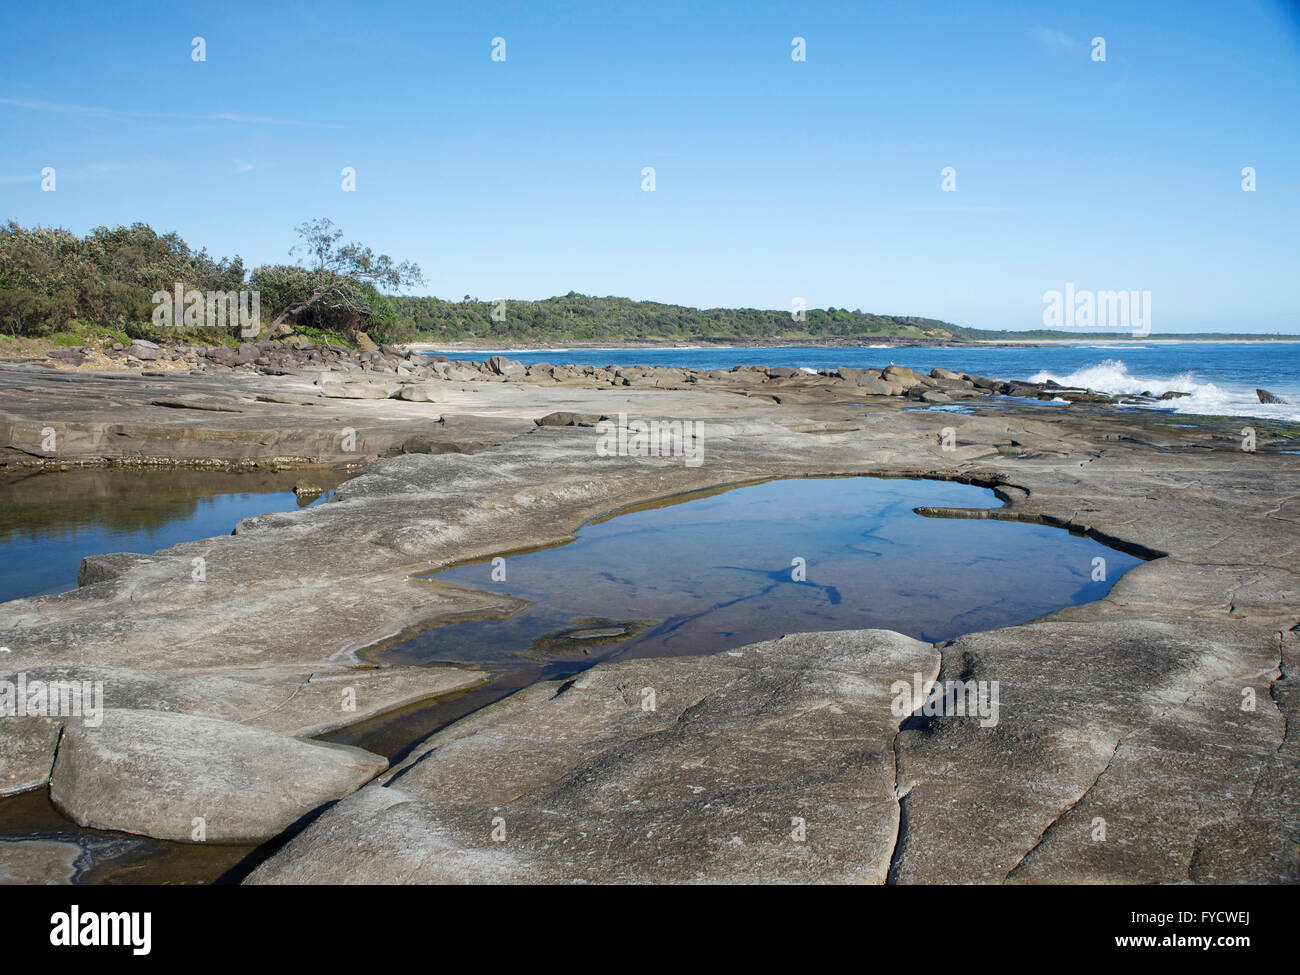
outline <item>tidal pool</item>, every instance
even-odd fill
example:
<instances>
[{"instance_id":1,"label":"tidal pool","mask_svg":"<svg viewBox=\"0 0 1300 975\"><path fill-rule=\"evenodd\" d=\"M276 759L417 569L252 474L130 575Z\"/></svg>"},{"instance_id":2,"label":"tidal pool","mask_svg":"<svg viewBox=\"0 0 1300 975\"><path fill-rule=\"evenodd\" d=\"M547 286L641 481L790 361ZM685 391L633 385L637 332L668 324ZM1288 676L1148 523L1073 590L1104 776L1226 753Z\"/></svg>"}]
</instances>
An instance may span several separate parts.
<instances>
[{"instance_id":1,"label":"tidal pool","mask_svg":"<svg viewBox=\"0 0 1300 975\"><path fill-rule=\"evenodd\" d=\"M327 499L346 475L330 470L237 473L181 470L74 469L69 471L0 476L0 601L76 589L79 564L86 555L127 551L147 554L182 542L231 533L239 520L262 513L291 510ZM292 491L295 482L308 481L324 489L322 494L299 497Z\"/></svg>"},{"instance_id":2,"label":"tidal pool","mask_svg":"<svg viewBox=\"0 0 1300 975\"><path fill-rule=\"evenodd\" d=\"M1140 559L1059 529L994 520L925 518L913 507L998 507L992 491L950 482L855 477L780 480L671 498L614 513L583 527L574 543L455 567L430 575L431 583L470 586L511 594L529 602L509 618L476 620L432 628L377 653L387 663L457 662L482 666L496 674L490 684L323 734L318 739L360 745L398 762L426 735L537 680L564 679L599 661L616 657L709 653L798 631L882 626L932 641L1035 618L1062 606L1096 599ZM22 590L37 584L22 577L45 565L40 585L71 588L80 558L91 551L152 550L181 541L228 532L241 517L298 505L290 487L305 474L243 475L167 472L86 471L43 476L5 485L0 541L7 555L26 545L34 561L18 571L7 561L0 582ZM260 847L176 844L76 826L57 813L42 790L0 801L0 859L6 842L31 839L65 840L82 846L76 883L237 882L285 838ZM1098 559L1104 559L1105 579L1094 579Z\"/></svg>"},{"instance_id":3,"label":"tidal pool","mask_svg":"<svg viewBox=\"0 0 1300 975\"><path fill-rule=\"evenodd\" d=\"M993 508L1002 504L990 490L952 482L846 477L785 479L679 498L627 510L584 526L571 544L458 566L428 576L432 581L493 590L529 601L527 606L510 617L463 622L432 628L379 653L388 663L576 663L580 667L613 656L655 656L710 653L793 632L885 627L930 642L1031 620L1064 606L1098 599L1139 559L1085 537L1044 526L987 519L936 519L915 514L915 506Z\"/></svg>"},{"instance_id":4,"label":"tidal pool","mask_svg":"<svg viewBox=\"0 0 1300 975\"><path fill-rule=\"evenodd\" d=\"M74 589L81 559L87 555L126 551L148 553L186 541L231 533L239 520L261 513L291 510L328 500L347 474L315 468L281 472L215 472L192 470L75 469L70 471L0 476L0 601ZM83 851L77 862L76 883L155 883L215 881L252 852L253 845L180 844L120 833L78 827L56 811L43 789L0 800L0 862L5 858L7 843L36 839L79 843ZM293 486L306 481L323 489L320 494L296 496Z\"/></svg>"}]
</instances>

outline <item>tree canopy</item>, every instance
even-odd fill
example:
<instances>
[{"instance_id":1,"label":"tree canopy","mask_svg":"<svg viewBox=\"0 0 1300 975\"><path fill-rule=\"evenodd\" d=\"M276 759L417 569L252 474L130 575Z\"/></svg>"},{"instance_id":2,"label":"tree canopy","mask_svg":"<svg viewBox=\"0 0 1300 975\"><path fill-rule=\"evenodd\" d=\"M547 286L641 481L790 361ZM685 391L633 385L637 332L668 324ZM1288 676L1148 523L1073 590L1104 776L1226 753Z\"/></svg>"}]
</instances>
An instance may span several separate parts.
<instances>
[{"instance_id":1,"label":"tree canopy","mask_svg":"<svg viewBox=\"0 0 1300 975\"><path fill-rule=\"evenodd\" d=\"M414 325L398 317L393 301L379 289L417 285L422 279L418 266L377 254L360 243L339 244L343 234L327 219L317 219L296 228L301 242L289 251L300 258L298 265L264 265L247 272L240 258L213 260L205 250L194 251L175 233L160 235L143 222L114 228L98 227L82 238L65 229L22 227L12 220L0 227L0 328L15 336L39 336L66 329L79 322L122 331L136 337L175 338L180 329L162 335L151 323L155 292L172 293L176 285L202 292L261 291L261 313L274 326L286 321L339 332L371 331L381 342L414 338Z\"/></svg>"}]
</instances>

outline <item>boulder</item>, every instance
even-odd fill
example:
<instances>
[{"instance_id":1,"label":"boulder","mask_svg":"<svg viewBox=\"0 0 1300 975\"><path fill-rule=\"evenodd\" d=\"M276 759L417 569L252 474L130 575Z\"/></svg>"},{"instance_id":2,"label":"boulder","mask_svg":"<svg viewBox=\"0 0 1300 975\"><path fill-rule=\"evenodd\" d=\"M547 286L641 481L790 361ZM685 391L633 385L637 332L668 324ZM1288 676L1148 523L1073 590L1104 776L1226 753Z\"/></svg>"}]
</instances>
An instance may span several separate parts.
<instances>
[{"instance_id":1,"label":"boulder","mask_svg":"<svg viewBox=\"0 0 1300 975\"><path fill-rule=\"evenodd\" d=\"M100 727L88 727L76 720L67 721L50 782L50 798L56 807L80 826L117 830L169 840L194 841L195 819L201 819L208 842L261 842L280 833L309 812L356 790L387 767L386 759L358 748L315 743L214 718L135 709L108 709Z\"/></svg>"},{"instance_id":2,"label":"boulder","mask_svg":"<svg viewBox=\"0 0 1300 975\"><path fill-rule=\"evenodd\" d=\"M1036 398L1042 389L1039 384L1017 381L1012 381L1008 382L1006 394L1015 397Z\"/></svg>"},{"instance_id":3,"label":"boulder","mask_svg":"<svg viewBox=\"0 0 1300 975\"><path fill-rule=\"evenodd\" d=\"M408 384L402 386L396 398L406 401L427 403L436 401L433 388L430 384Z\"/></svg>"},{"instance_id":4,"label":"boulder","mask_svg":"<svg viewBox=\"0 0 1300 975\"><path fill-rule=\"evenodd\" d=\"M984 377L972 374L963 374L963 378L969 382L976 388L983 391L996 394L1001 394L1005 392L1007 388L1007 383L1003 381Z\"/></svg>"},{"instance_id":5,"label":"boulder","mask_svg":"<svg viewBox=\"0 0 1300 975\"><path fill-rule=\"evenodd\" d=\"M140 339L134 339L126 351L130 354L143 361L152 361L157 360L160 356L160 349L158 345L152 342Z\"/></svg>"},{"instance_id":6,"label":"boulder","mask_svg":"<svg viewBox=\"0 0 1300 975\"><path fill-rule=\"evenodd\" d=\"M876 395L900 395L907 389L907 384L885 376L881 370L875 369L857 369L842 367L837 370L839 376L848 384L857 387L867 394Z\"/></svg>"},{"instance_id":7,"label":"boulder","mask_svg":"<svg viewBox=\"0 0 1300 975\"><path fill-rule=\"evenodd\" d=\"M891 382L881 378L877 378L868 374L863 374L857 378L856 386L864 392L874 395L893 396L902 395L908 387L903 384Z\"/></svg>"},{"instance_id":8,"label":"boulder","mask_svg":"<svg viewBox=\"0 0 1300 975\"><path fill-rule=\"evenodd\" d=\"M1261 404L1268 404L1287 405L1287 401L1264 389L1256 389L1256 394L1258 399Z\"/></svg>"},{"instance_id":9,"label":"boulder","mask_svg":"<svg viewBox=\"0 0 1300 975\"><path fill-rule=\"evenodd\" d=\"M953 399L947 392L936 389L927 389L919 394L920 401L928 404L939 405L952 403Z\"/></svg>"},{"instance_id":10,"label":"boulder","mask_svg":"<svg viewBox=\"0 0 1300 975\"><path fill-rule=\"evenodd\" d=\"M521 378L527 374L526 366L516 361L507 359L498 355L487 360L485 364L493 374L507 378Z\"/></svg>"},{"instance_id":11,"label":"boulder","mask_svg":"<svg viewBox=\"0 0 1300 975\"><path fill-rule=\"evenodd\" d=\"M237 366L254 362L261 355L261 351L255 343L243 343L235 350L234 357L234 362Z\"/></svg>"},{"instance_id":12,"label":"boulder","mask_svg":"<svg viewBox=\"0 0 1300 975\"><path fill-rule=\"evenodd\" d=\"M481 378L481 374L475 366L459 362L435 362L432 367L435 374L445 380L454 381L471 381Z\"/></svg>"},{"instance_id":13,"label":"boulder","mask_svg":"<svg viewBox=\"0 0 1300 975\"><path fill-rule=\"evenodd\" d=\"M919 383L921 378L919 375L909 368L891 364L883 370L883 377L889 378L912 385Z\"/></svg>"},{"instance_id":14,"label":"boulder","mask_svg":"<svg viewBox=\"0 0 1300 975\"><path fill-rule=\"evenodd\" d=\"M533 420L539 426L573 426L594 424L603 418L601 415L576 413L568 411L557 411Z\"/></svg>"}]
</instances>

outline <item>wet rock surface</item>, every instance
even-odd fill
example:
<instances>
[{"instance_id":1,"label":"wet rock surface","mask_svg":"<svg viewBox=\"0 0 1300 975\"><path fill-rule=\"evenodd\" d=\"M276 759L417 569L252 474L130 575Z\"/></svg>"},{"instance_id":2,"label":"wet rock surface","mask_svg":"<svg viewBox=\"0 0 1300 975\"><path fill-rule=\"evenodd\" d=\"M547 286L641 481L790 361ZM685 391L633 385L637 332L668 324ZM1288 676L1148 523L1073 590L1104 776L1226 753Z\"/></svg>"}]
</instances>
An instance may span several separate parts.
<instances>
[{"instance_id":1,"label":"wet rock surface","mask_svg":"<svg viewBox=\"0 0 1300 975\"><path fill-rule=\"evenodd\" d=\"M72 883L77 871L77 861L84 855L80 847L72 843L48 840L25 840L0 843L0 885L17 884L50 885L62 885Z\"/></svg>"}]
</instances>

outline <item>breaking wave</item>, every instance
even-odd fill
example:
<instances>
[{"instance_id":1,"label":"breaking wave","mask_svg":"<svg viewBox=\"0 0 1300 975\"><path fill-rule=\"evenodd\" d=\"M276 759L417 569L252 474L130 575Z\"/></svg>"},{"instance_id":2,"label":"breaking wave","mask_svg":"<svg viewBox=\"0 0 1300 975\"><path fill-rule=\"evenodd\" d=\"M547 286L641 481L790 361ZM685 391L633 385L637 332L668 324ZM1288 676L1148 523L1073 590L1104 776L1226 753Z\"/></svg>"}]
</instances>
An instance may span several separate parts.
<instances>
[{"instance_id":1,"label":"breaking wave","mask_svg":"<svg viewBox=\"0 0 1300 975\"><path fill-rule=\"evenodd\" d=\"M1112 394L1160 394L1167 391L1186 392L1189 396L1160 402L1156 407L1186 414L1250 416L1283 420L1300 420L1300 407L1295 397L1283 396L1291 401L1288 405L1267 405L1259 403L1254 388L1237 389L1198 380L1194 372L1185 372L1170 376L1141 376L1130 373L1122 360L1108 359L1098 364L1082 368L1066 375L1044 370L1032 375L1031 381L1040 383L1052 380L1063 386L1087 389Z\"/></svg>"}]
</instances>

